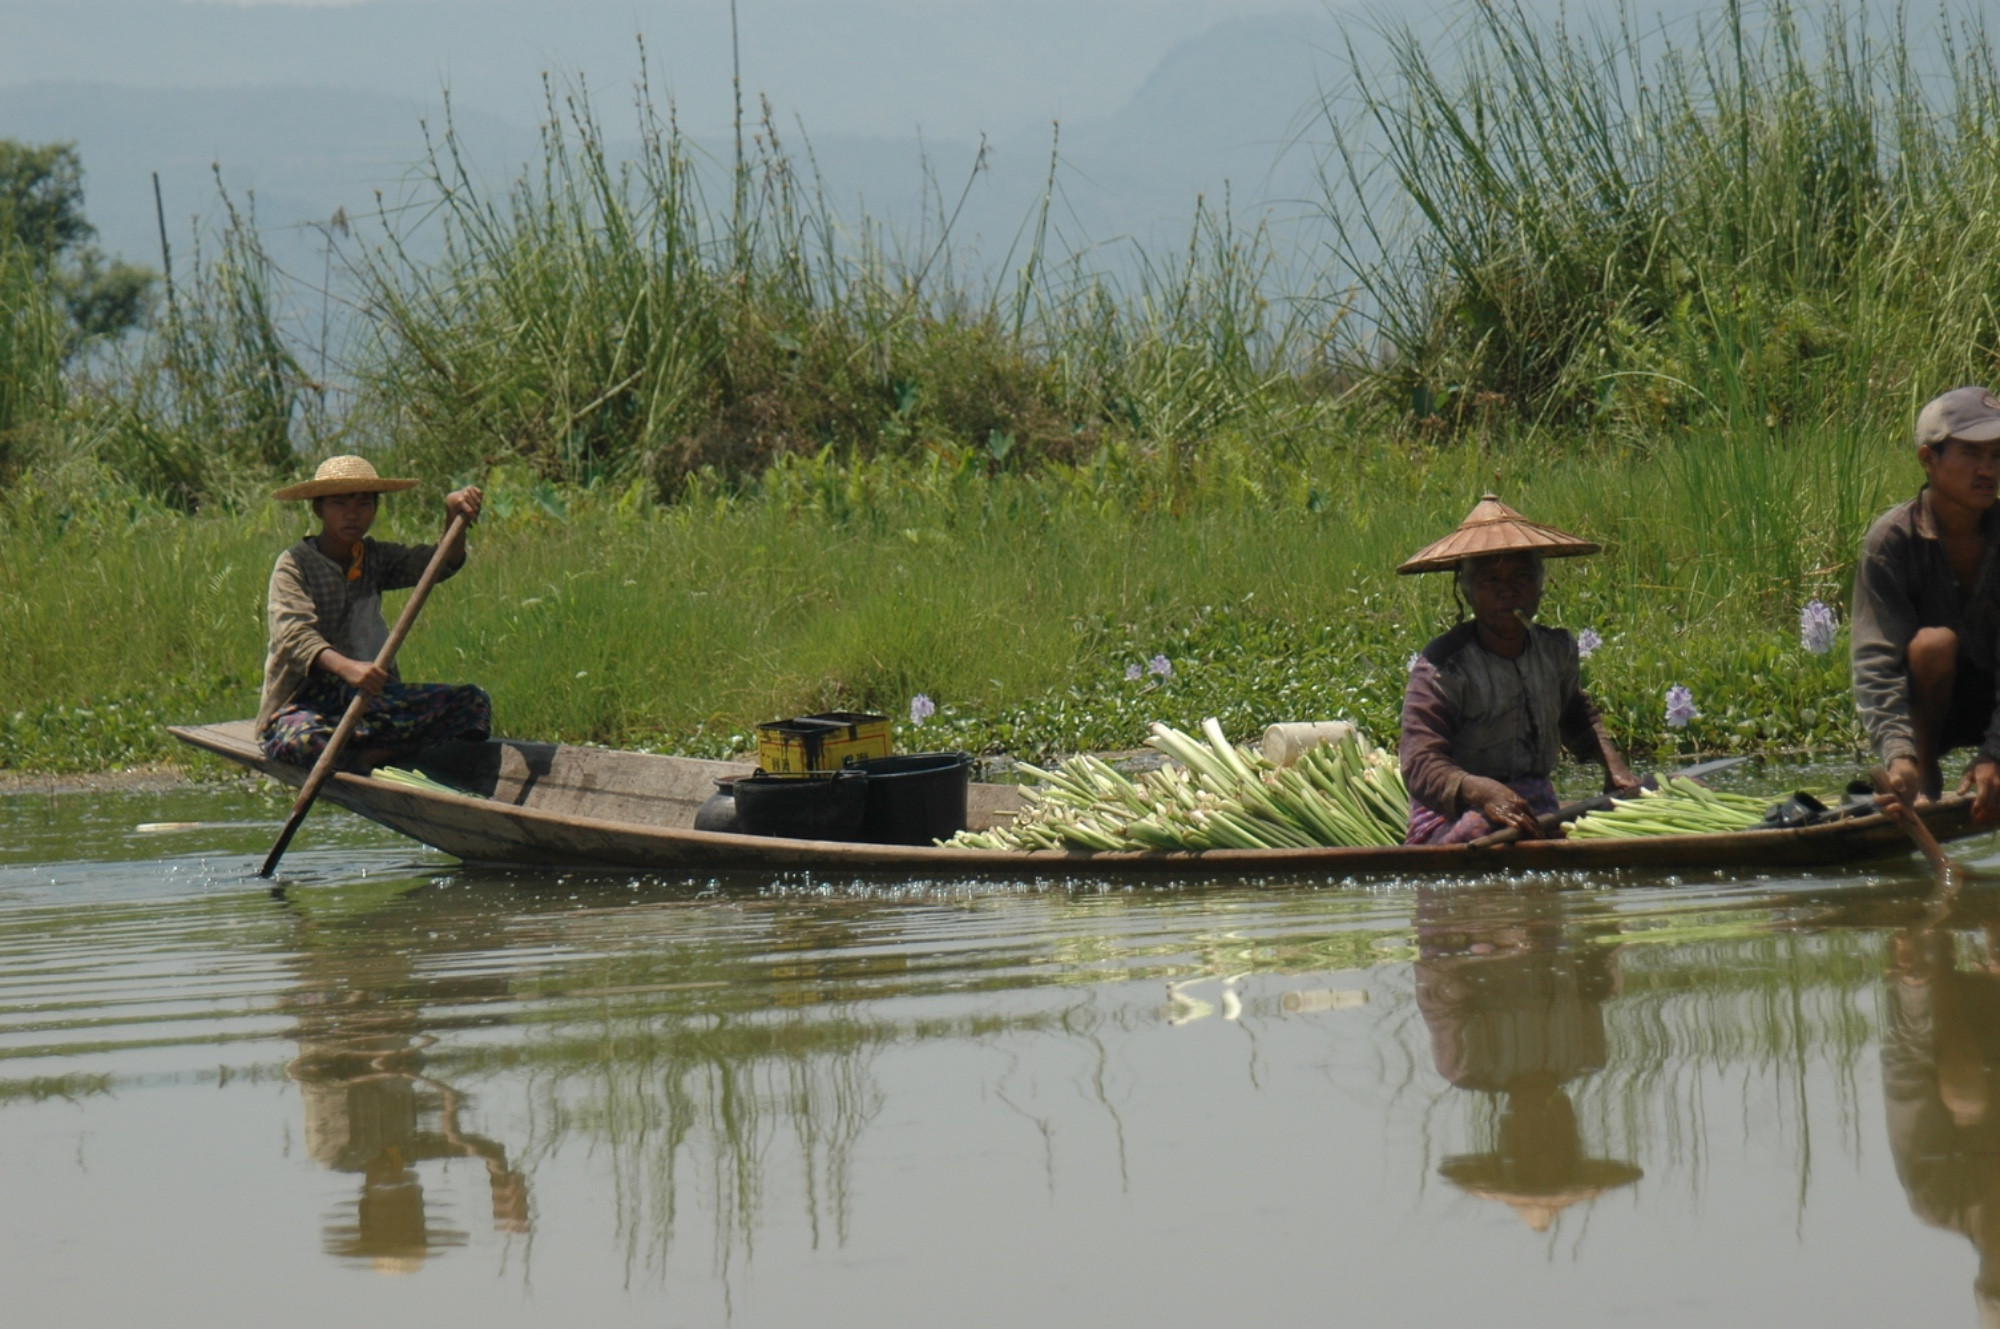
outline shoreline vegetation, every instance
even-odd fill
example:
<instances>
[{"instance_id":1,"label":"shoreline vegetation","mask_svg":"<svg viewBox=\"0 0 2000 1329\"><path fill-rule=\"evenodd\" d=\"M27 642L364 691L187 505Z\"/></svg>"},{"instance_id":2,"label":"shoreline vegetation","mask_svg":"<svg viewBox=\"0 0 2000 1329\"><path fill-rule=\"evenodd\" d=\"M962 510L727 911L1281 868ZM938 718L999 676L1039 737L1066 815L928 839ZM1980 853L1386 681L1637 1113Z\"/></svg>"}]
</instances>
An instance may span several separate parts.
<instances>
[{"instance_id":1,"label":"shoreline vegetation","mask_svg":"<svg viewBox=\"0 0 2000 1329\"><path fill-rule=\"evenodd\" d=\"M1977 20L1940 17L1924 38L1862 9L1723 6L1674 40L1637 23L1564 30L1497 0L1472 0L1446 41L1396 31L1329 100L1320 276L1300 282L1271 234L1202 208L1184 250L1108 276L1042 207L991 277L951 248L951 188L936 190L934 226L904 240L834 216L809 166L765 118L721 191L641 83L642 156L613 162L588 100L552 92L542 160L509 189L490 191L462 167L447 125L404 198L325 228L346 305L337 321L264 257L247 203L233 202L138 333L93 341L65 311L52 262L15 215L0 237L0 773L93 771L182 759L161 727L254 711L270 562L306 521L264 495L326 454L355 450L425 486L385 504L385 538L433 538L441 495L470 480L489 492L469 566L435 597L401 658L406 677L481 683L506 734L709 756L747 749L756 721L839 706L895 715L900 746L1048 756L1138 746L1152 721L1252 735L1270 721L1347 717L1392 744L1408 657L1455 620L1448 578L1395 578L1392 568L1494 490L1527 515L1603 542L1604 555L1552 564L1544 620L1597 637L1584 680L1629 752L1845 756L1863 746L1848 690L1845 629L1801 618L1816 601L1844 616L1854 558L1869 520L1917 488L1908 421L1935 390L2000 376L2000 76ZM1950 38L1934 72L1915 59Z\"/></svg>"}]
</instances>

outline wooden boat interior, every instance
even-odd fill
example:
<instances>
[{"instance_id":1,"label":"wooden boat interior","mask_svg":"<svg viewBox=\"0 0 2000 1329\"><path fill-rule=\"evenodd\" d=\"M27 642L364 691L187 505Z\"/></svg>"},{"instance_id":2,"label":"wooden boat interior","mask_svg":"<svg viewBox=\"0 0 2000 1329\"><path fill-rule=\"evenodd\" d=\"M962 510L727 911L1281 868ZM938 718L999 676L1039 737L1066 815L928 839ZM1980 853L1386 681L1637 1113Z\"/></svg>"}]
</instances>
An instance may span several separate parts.
<instances>
[{"instance_id":1,"label":"wooden boat interior","mask_svg":"<svg viewBox=\"0 0 2000 1329\"><path fill-rule=\"evenodd\" d=\"M754 762L708 760L512 739L495 739L482 743L444 743L428 747L406 765L471 796L560 817L584 817L664 830L692 830L698 809L717 791L717 780L749 774L757 768ZM175 729L176 735L218 755L297 785L306 772L268 760L255 744L251 721ZM998 817L1022 806L1018 787L975 782L968 793L969 829L988 830Z\"/></svg>"}]
</instances>

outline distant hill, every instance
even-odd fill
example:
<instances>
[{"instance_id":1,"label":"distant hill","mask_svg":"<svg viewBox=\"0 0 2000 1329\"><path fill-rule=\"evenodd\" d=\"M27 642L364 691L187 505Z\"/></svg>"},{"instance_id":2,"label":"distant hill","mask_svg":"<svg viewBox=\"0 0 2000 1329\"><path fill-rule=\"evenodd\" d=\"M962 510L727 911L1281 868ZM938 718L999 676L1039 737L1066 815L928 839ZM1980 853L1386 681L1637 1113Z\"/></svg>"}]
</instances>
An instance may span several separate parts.
<instances>
[{"instance_id":1,"label":"distant hill","mask_svg":"<svg viewBox=\"0 0 2000 1329\"><path fill-rule=\"evenodd\" d=\"M0 0L0 83L83 82L155 87L335 86L395 96L426 96L448 83L461 106L522 121L533 118L543 70L579 72L617 98L638 70L638 36L644 34L657 88L671 88L693 133L725 129L731 116L729 0L364 0L360 3L204 3L188 0ZM1113 112L1173 43L1247 7L1318 11L1318 0L815 0L738 0L745 91L768 93L786 122L798 111L822 132L873 136L1002 134L1054 114L1087 119Z\"/></svg>"},{"instance_id":2,"label":"distant hill","mask_svg":"<svg viewBox=\"0 0 2000 1329\"><path fill-rule=\"evenodd\" d=\"M100 84L44 83L0 86L0 135L32 141L76 140L86 169L86 206L106 248L157 268L159 248L150 173L159 171L171 242L184 253L194 217L211 218L219 211L214 167L241 205L253 200L259 228L272 236L274 254L284 257L296 247L286 229L328 219L340 207L356 214L374 209L376 188L393 189L422 154L422 120L439 112L412 100L324 87L191 89L152 89ZM468 141L480 147L479 161L509 175L534 144L534 131L481 113L460 111L454 116Z\"/></svg>"},{"instance_id":3,"label":"distant hill","mask_svg":"<svg viewBox=\"0 0 2000 1329\"><path fill-rule=\"evenodd\" d=\"M212 162L233 190L250 193L281 261L303 263L320 252L316 235L285 229L371 209L378 187L393 195L423 154L422 122L437 123L448 82L457 125L474 161L497 187L536 154L544 50L562 50L561 69L594 69L593 96L614 148L632 142L631 87L638 63L630 32L642 25L674 36L650 44L658 97L673 96L686 124L718 162L727 158L727 5L593 0L555 7L516 0L382 0L335 6L188 4L146 0L0 0L0 137L78 140L87 171L88 207L108 247L138 261L158 261L149 172L160 171L175 245L185 245L191 216L213 211ZM1135 23L1175 2L1188 12L1224 9L1229 0L1106 0L1088 5L1023 0L1004 22L991 0L934 0L935 24L957 19L964 32L907 33L912 10L894 0L853 0L835 10L794 0L744 0L746 65L813 71L777 90L804 107L814 155L834 204L850 221L864 211L909 236L955 202L978 149L972 133L856 132L885 106L929 99L944 124L986 128L990 163L967 199L955 239L995 263L1032 216L1045 186L1053 116L1027 110L1037 103L1060 109L1062 162L1054 221L1065 239L1107 245L1129 237L1162 254L1184 246L1196 196L1230 200L1238 218L1310 216L1325 122L1315 113L1323 95L1342 90L1350 39L1368 62L1382 48L1374 26L1325 12L1226 19L1164 49L1148 69L1101 58L1104 50L1148 47ZM957 52L935 68L902 69L899 51ZM1001 68L1020 84L1001 97L977 85ZM1655 0L1680 25L1698 0ZM792 118L780 112L780 127L794 151L804 146ZM1005 124L979 121L977 106L1010 108ZM986 35L985 49L966 50L966 33ZM170 78L207 86L161 86Z\"/></svg>"}]
</instances>

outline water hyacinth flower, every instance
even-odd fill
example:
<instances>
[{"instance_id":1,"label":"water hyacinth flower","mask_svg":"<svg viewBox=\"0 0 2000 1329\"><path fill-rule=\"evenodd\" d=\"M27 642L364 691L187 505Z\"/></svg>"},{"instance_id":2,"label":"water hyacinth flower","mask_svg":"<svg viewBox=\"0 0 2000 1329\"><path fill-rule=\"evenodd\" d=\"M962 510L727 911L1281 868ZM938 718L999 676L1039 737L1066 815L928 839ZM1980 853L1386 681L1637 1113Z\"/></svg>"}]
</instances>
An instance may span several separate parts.
<instances>
[{"instance_id":1,"label":"water hyacinth flower","mask_svg":"<svg viewBox=\"0 0 2000 1329\"><path fill-rule=\"evenodd\" d=\"M911 723L916 726L921 726L936 713L936 705L926 694L920 693L911 699L909 711Z\"/></svg>"},{"instance_id":2,"label":"water hyacinth flower","mask_svg":"<svg viewBox=\"0 0 2000 1329\"><path fill-rule=\"evenodd\" d=\"M1800 620L1801 644L1807 652L1817 655L1827 654L1833 646L1837 631L1837 621L1834 611L1816 597L1807 603L1801 611Z\"/></svg>"},{"instance_id":3,"label":"water hyacinth flower","mask_svg":"<svg viewBox=\"0 0 2000 1329\"><path fill-rule=\"evenodd\" d=\"M1135 662L1128 665L1124 672L1125 681L1132 682L1140 680L1143 674L1142 666Z\"/></svg>"},{"instance_id":4,"label":"water hyacinth flower","mask_svg":"<svg viewBox=\"0 0 2000 1329\"><path fill-rule=\"evenodd\" d=\"M1698 717L1699 713L1695 708L1691 691L1683 685L1676 684L1669 688L1666 695L1666 723L1670 728L1679 729L1685 728L1690 721Z\"/></svg>"},{"instance_id":5,"label":"water hyacinth flower","mask_svg":"<svg viewBox=\"0 0 2000 1329\"><path fill-rule=\"evenodd\" d=\"M1576 643L1580 659L1587 659L1604 644L1600 634L1591 628L1584 628L1577 634Z\"/></svg>"},{"instance_id":6,"label":"water hyacinth flower","mask_svg":"<svg viewBox=\"0 0 2000 1329\"><path fill-rule=\"evenodd\" d=\"M1147 668L1150 673L1162 679L1171 678L1173 671L1171 663L1164 654L1156 654L1148 663Z\"/></svg>"}]
</instances>

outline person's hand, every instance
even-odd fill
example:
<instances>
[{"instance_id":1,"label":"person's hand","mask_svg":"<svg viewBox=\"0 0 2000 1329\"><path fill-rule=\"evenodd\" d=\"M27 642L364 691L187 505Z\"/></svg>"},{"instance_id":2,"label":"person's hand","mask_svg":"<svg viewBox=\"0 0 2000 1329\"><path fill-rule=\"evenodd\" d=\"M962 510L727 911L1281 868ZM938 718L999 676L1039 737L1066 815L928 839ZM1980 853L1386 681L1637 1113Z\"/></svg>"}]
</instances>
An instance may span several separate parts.
<instances>
[{"instance_id":1,"label":"person's hand","mask_svg":"<svg viewBox=\"0 0 2000 1329\"><path fill-rule=\"evenodd\" d=\"M2000 762L1982 757L1974 762L1962 780L1959 790L1960 794L1973 793L1975 797L1971 817L1975 824L1988 824L2000 819Z\"/></svg>"},{"instance_id":2,"label":"person's hand","mask_svg":"<svg viewBox=\"0 0 2000 1329\"><path fill-rule=\"evenodd\" d=\"M1538 838L1541 834L1539 821L1524 798L1504 783L1482 777L1470 777L1461 788L1461 798L1469 806L1481 812L1496 829L1512 827L1519 830L1523 838Z\"/></svg>"},{"instance_id":3,"label":"person's hand","mask_svg":"<svg viewBox=\"0 0 2000 1329\"><path fill-rule=\"evenodd\" d=\"M332 666L333 672L349 685L371 696L379 696L390 680L387 672L370 661L360 661L343 657Z\"/></svg>"},{"instance_id":4,"label":"person's hand","mask_svg":"<svg viewBox=\"0 0 2000 1329\"><path fill-rule=\"evenodd\" d=\"M468 486L448 494L444 500L448 520L460 515L465 515L468 525L478 522L483 503L483 493L477 486Z\"/></svg>"},{"instance_id":5,"label":"person's hand","mask_svg":"<svg viewBox=\"0 0 2000 1329\"><path fill-rule=\"evenodd\" d=\"M1921 772L1916 760L1909 756L1900 756L1890 761L1886 769L1891 788L1905 804L1915 807L1923 795ZM1968 780L1972 777L1968 772Z\"/></svg>"}]
</instances>

